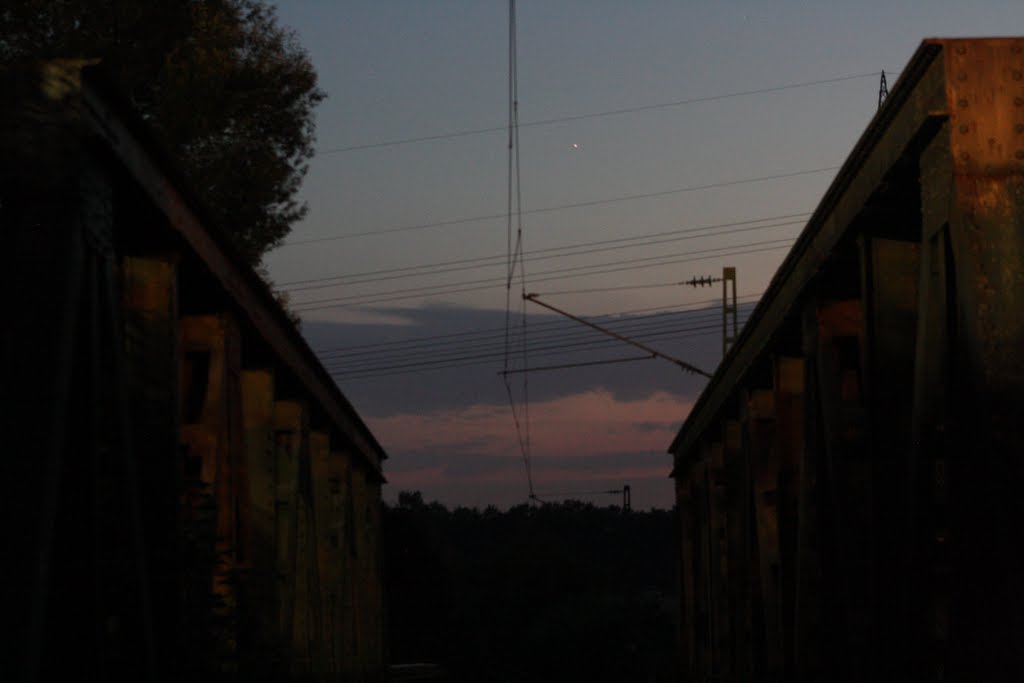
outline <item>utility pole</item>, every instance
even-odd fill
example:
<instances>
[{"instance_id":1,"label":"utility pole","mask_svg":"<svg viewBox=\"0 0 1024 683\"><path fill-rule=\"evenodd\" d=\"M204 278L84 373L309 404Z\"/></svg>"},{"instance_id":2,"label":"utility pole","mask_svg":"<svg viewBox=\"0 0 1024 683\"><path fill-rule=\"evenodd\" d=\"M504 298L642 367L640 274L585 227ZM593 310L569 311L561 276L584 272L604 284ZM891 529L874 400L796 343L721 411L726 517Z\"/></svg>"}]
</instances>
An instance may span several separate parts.
<instances>
[{"instance_id":1,"label":"utility pole","mask_svg":"<svg viewBox=\"0 0 1024 683\"><path fill-rule=\"evenodd\" d=\"M884 101L888 95L888 91L886 77L884 70L881 73L879 89L878 102L878 108L882 108L881 107Z\"/></svg>"},{"instance_id":2,"label":"utility pole","mask_svg":"<svg viewBox=\"0 0 1024 683\"><path fill-rule=\"evenodd\" d=\"M729 349L735 342L738 336L738 316L736 285L736 267L724 267L722 276L723 290L722 308L723 320L722 353L723 359Z\"/></svg>"},{"instance_id":3,"label":"utility pole","mask_svg":"<svg viewBox=\"0 0 1024 683\"><path fill-rule=\"evenodd\" d=\"M738 336L738 315L736 285L736 267L724 267L722 277L703 276L699 277L695 276L678 284L688 285L695 288L699 287L710 286L714 283L722 282L723 286L722 303L722 352L723 358L728 350L736 340Z\"/></svg>"}]
</instances>

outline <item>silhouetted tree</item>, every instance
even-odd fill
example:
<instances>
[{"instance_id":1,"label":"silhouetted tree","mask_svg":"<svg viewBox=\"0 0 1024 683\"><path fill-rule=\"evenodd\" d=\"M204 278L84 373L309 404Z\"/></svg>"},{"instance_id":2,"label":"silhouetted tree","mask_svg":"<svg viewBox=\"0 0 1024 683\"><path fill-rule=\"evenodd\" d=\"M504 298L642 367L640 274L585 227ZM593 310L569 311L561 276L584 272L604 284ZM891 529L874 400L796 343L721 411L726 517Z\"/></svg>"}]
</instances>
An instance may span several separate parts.
<instances>
[{"instance_id":1,"label":"silhouetted tree","mask_svg":"<svg viewBox=\"0 0 1024 683\"><path fill-rule=\"evenodd\" d=\"M277 23L273 7L259 0L10 0L0 8L0 62L62 57L98 57L171 152L180 159L183 169L217 222L232 236L240 249L254 265L268 249L280 243L307 208L295 197L313 151L314 126L313 109L323 98L311 62L292 32Z\"/></svg>"},{"instance_id":2,"label":"silhouetted tree","mask_svg":"<svg viewBox=\"0 0 1024 683\"><path fill-rule=\"evenodd\" d=\"M649 681L672 680L673 604L676 526L672 511L623 512L617 507L603 508L575 501L539 506L520 505L509 510L456 508L450 511L437 503L425 503L419 493L400 493L398 506L384 508L384 551L392 661L432 661L447 667L455 680L536 681L540 680Z\"/></svg>"}]
</instances>

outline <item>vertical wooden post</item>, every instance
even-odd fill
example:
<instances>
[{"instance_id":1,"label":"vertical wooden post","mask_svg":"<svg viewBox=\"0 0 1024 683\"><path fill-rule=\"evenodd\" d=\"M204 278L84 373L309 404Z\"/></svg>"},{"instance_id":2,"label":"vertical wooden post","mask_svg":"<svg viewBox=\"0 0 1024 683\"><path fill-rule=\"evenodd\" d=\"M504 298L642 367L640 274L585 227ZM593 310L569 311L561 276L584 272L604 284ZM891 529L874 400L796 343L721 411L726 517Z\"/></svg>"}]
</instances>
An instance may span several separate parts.
<instances>
[{"instance_id":1,"label":"vertical wooden post","mask_svg":"<svg viewBox=\"0 0 1024 683\"><path fill-rule=\"evenodd\" d=\"M753 677L752 638L753 628L750 578L752 529L750 522L753 516L749 464L743 449L742 425L739 420L729 419L723 424L723 456L727 481L728 555L729 610L731 615L731 669L736 680L749 680Z\"/></svg>"},{"instance_id":2,"label":"vertical wooden post","mask_svg":"<svg viewBox=\"0 0 1024 683\"><path fill-rule=\"evenodd\" d=\"M684 680L696 678L697 666L696 639L695 635L696 623L695 538L695 522L690 478L692 467L689 463L683 463L677 455L675 467L676 504L679 517L680 549L679 553L680 567L680 672Z\"/></svg>"},{"instance_id":3,"label":"vertical wooden post","mask_svg":"<svg viewBox=\"0 0 1024 683\"><path fill-rule=\"evenodd\" d=\"M730 652L731 632L731 617L727 577L729 573L726 497L726 487L723 443L719 440L709 442L707 463L708 529L709 536L708 551L710 611L711 626L710 633L714 656L712 664L715 675L720 678L732 676Z\"/></svg>"},{"instance_id":4,"label":"vertical wooden post","mask_svg":"<svg viewBox=\"0 0 1024 683\"><path fill-rule=\"evenodd\" d=\"M328 598L333 558L330 535L332 526L331 514L329 460L330 456L330 435L324 431L313 431L310 435L310 483L308 491L310 502L309 506L314 524L311 536L313 556L310 565L311 582L310 591L311 607L310 612L313 671L323 673L334 671L329 661L333 639L333 621Z\"/></svg>"},{"instance_id":5,"label":"vertical wooden post","mask_svg":"<svg viewBox=\"0 0 1024 683\"><path fill-rule=\"evenodd\" d=\"M295 625L297 610L297 567L299 519L299 483L302 463L307 449L307 415L303 405L295 401L277 401L274 406L275 450L275 558L279 617L278 626L280 639L284 645L289 671L291 671L297 654L302 649L296 639Z\"/></svg>"},{"instance_id":6,"label":"vertical wooden post","mask_svg":"<svg viewBox=\"0 0 1024 683\"><path fill-rule=\"evenodd\" d=\"M283 654L276 608L280 599L277 593L275 542L276 484L276 466L274 410L274 374L269 370L245 370L241 375L246 483L246 505L240 507L240 558L246 571L240 610L244 628L240 634L240 644L243 674L261 675L271 671L281 671Z\"/></svg>"},{"instance_id":7,"label":"vertical wooden post","mask_svg":"<svg viewBox=\"0 0 1024 683\"><path fill-rule=\"evenodd\" d=\"M794 637L798 518L799 465L804 451L804 422L803 399L805 379L805 369L803 358L775 357L773 370L774 406L776 421L776 438L779 465L778 480L778 511L781 643L782 651L782 674L784 679L793 680L795 673Z\"/></svg>"},{"instance_id":8,"label":"vertical wooden post","mask_svg":"<svg viewBox=\"0 0 1024 683\"><path fill-rule=\"evenodd\" d=\"M235 471L241 460L240 337L236 323L227 315L188 316L181 320L182 382L182 412L181 441L185 449L185 482L187 490L184 514L196 546L191 551L194 565L191 588L193 605L198 609L207 596L211 599L209 628L214 632L215 650L212 654L216 661L227 663L220 670L231 671L236 665L236 594L233 577L235 566L237 485ZM206 553L212 554L207 569Z\"/></svg>"},{"instance_id":9,"label":"vertical wooden post","mask_svg":"<svg viewBox=\"0 0 1024 683\"><path fill-rule=\"evenodd\" d=\"M823 460L822 476L824 509L827 521L824 528L828 542L824 559L824 573L829 586L824 593L828 601L824 608L830 619L827 629L831 639L831 660L837 680L852 680L867 677L874 666L872 605L873 599L874 526L872 468L865 446L865 407L863 401L862 363L864 343L864 325L863 306L861 300L843 300L818 305L816 313L818 329L815 363L822 432Z\"/></svg>"},{"instance_id":10,"label":"vertical wooden post","mask_svg":"<svg viewBox=\"0 0 1024 683\"><path fill-rule=\"evenodd\" d=\"M781 669L782 642L781 638L779 530L778 508L779 457L775 442L775 422L774 395L772 391L760 389L749 392L746 404L747 430L752 477L761 606L764 632L762 670L770 679L779 676Z\"/></svg>"},{"instance_id":11,"label":"vertical wooden post","mask_svg":"<svg viewBox=\"0 0 1024 683\"><path fill-rule=\"evenodd\" d=\"M872 678L894 675L910 679L916 670L909 668L908 635L919 630L919 620L911 617L908 611L909 591L916 590L900 579L907 570L904 556L915 535L907 533L910 518L908 488L910 481L908 476L913 446L911 434L913 392L920 261L920 243L866 236L861 238L862 294L865 316L864 377L864 403L866 410L866 457L871 469L870 487L874 519L873 608Z\"/></svg>"},{"instance_id":12,"label":"vertical wooden post","mask_svg":"<svg viewBox=\"0 0 1024 683\"><path fill-rule=\"evenodd\" d=\"M143 534L146 540L146 562L151 590L155 641L161 649L161 666L172 669L176 666L169 655L177 649L179 637L181 578L179 498L181 479L178 463L178 338L177 259L172 255L142 256L123 256L120 264L125 372L132 411L133 434L141 496Z\"/></svg>"}]
</instances>

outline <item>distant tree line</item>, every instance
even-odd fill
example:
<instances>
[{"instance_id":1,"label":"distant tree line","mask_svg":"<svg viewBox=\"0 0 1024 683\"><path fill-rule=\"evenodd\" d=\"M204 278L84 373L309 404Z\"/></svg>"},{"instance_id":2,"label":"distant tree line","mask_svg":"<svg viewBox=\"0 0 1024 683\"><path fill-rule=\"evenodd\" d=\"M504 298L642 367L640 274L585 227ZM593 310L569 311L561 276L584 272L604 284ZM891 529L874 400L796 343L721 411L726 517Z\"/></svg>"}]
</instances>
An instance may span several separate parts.
<instances>
[{"instance_id":1,"label":"distant tree line","mask_svg":"<svg viewBox=\"0 0 1024 683\"><path fill-rule=\"evenodd\" d=\"M619 507L600 507L577 501L535 506L521 505L504 512L492 507L482 510L459 507L451 511L439 503L425 503L419 493L401 493L397 505L384 507L384 566L388 605L390 660L395 663L430 662L442 665L454 681L673 681L674 591L677 522L673 511L623 512Z\"/></svg>"}]
</instances>

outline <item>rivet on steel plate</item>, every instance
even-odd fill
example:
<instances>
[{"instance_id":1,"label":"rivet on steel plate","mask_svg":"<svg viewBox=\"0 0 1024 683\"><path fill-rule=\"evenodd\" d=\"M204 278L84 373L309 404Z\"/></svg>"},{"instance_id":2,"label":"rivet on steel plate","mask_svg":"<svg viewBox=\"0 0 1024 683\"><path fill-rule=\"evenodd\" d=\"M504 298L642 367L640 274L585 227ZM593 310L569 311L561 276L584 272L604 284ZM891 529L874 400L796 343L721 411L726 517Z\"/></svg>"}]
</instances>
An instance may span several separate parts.
<instances>
[{"instance_id":1,"label":"rivet on steel plate","mask_svg":"<svg viewBox=\"0 0 1024 683\"><path fill-rule=\"evenodd\" d=\"M959 128L960 132L965 134L969 132L969 125L965 123L959 126Z\"/></svg>"},{"instance_id":2,"label":"rivet on steel plate","mask_svg":"<svg viewBox=\"0 0 1024 683\"><path fill-rule=\"evenodd\" d=\"M965 98L960 98L958 101L958 106L962 108L967 108L969 105L969 101Z\"/></svg>"},{"instance_id":3,"label":"rivet on steel plate","mask_svg":"<svg viewBox=\"0 0 1024 683\"><path fill-rule=\"evenodd\" d=\"M1024 75L1020 70L1016 70L1014 71L1013 72L1013 79L1016 80L1021 80Z\"/></svg>"},{"instance_id":4,"label":"rivet on steel plate","mask_svg":"<svg viewBox=\"0 0 1024 683\"><path fill-rule=\"evenodd\" d=\"M960 72L957 77L959 81L965 81L967 80L967 76L966 72Z\"/></svg>"},{"instance_id":5,"label":"rivet on steel plate","mask_svg":"<svg viewBox=\"0 0 1024 683\"><path fill-rule=\"evenodd\" d=\"M967 152L962 152L961 155L961 159L965 161L969 160L971 155Z\"/></svg>"},{"instance_id":6,"label":"rivet on steel plate","mask_svg":"<svg viewBox=\"0 0 1024 683\"><path fill-rule=\"evenodd\" d=\"M1024 105L1024 98L1022 98L1018 96L1014 98L1014 102L1015 106L1020 106Z\"/></svg>"},{"instance_id":7,"label":"rivet on steel plate","mask_svg":"<svg viewBox=\"0 0 1024 683\"><path fill-rule=\"evenodd\" d=\"M1015 157L1020 160L1024 160L1024 150L1019 150L1015 153Z\"/></svg>"},{"instance_id":8,"label":"rivet on steel plate","mask_svg":"<svg viewBox=\"0 0 1024 683\"><path fill-rule=\"evenodd\" d=\"M957 46L956 51L957 55L962 55L966 53L966 49L965 47L961 45L962 46Z\"/></svg>"},{"instance_id":9,"label":"rivet on steel plate","mask_svg":"<svg viewBox=\"0 0 1024 683\"><path fill-rule=\"evenodd\" d=\"M1019 134L1024 133L1024 123L1017 123L1015 126L1015 131Z\"/></svg>"}]
</instances>

